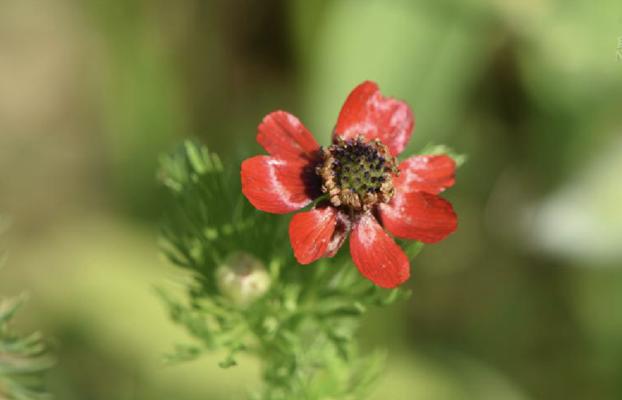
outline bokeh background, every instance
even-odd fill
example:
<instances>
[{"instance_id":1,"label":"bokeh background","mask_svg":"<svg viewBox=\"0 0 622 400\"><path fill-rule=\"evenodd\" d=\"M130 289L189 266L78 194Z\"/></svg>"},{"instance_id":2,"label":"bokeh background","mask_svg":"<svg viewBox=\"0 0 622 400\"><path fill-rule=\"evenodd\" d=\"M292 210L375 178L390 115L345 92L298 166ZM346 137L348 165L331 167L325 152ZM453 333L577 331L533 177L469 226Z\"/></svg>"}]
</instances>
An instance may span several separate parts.
<instances>
[{"instance_id":1,"label":"bokeh background","mask_svg":"<svg viewBox=\"0 0 622 400\"><path fill-rule=\"evenodd\" d=\"M188 136L198 138L230 161L258 152L254 138L258 122L270 111L281 108L293 112L326 144L341 104L353 86L366 79L378 81L384 93L407 100L415 111L417 124L409 152L441 142L470 157L458 174L458 185L446 193L460 216L460 230L441 244L426 247L413 265L411 301L369 316L360 335L366 348L388 348L387 368L373 399L622 399L622 56L622 4L617 0L586 1L550 0L382 0L220 0L105 0L1 0L0 5L0 213L8 217L1 244L10 256L0 276L0 294L10 295L28 291L31 299L19 322L23 330L38 329L51 338L59 362L48 378L50 390L61 400L239 399L258 384L257 362L244 358L239 367L223 371L216 366L221 355L174 367L162 366L162 356L186 335L170 322L152 288L175 282L176 272L157 253L158 224L167 204L154 180L158 157Z\"/></svg>"}]
</instances>

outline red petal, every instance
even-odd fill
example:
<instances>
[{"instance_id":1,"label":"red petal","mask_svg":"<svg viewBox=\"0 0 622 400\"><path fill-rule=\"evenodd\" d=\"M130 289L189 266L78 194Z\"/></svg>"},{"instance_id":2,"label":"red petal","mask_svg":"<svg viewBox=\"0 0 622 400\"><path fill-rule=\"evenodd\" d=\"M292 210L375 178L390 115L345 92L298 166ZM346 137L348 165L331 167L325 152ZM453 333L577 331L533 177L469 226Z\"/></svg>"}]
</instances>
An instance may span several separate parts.
<instances>
[{"instance_id":1,"label":"red petal","mask_svg":"<svg viewBox=\"0 0 622 400\"><path fill-rule=\"evenodd\" d=\"M417 240L427 243L432 243L442 240L457 229L457 217L450 203L438 196L423 192L398 192L389 204L380 205L380 215L383 226L395 236L406 239Z\"/></svg>"},{"instance_id":2,"label":"red petal","mask_svg":"<svg viewBox=\"0 0 622 400\"><path fill-rule=\"evenodd\" d=\"M300 162L288 161L265 156L256 156L243 161L241 168L242 192L257 209L272 213L283 214L303 208L311 202L314 195L311 189L319 183L313 181L319 178L309 171L309 164Z\"/></svg>"},{"instance_id":3,"label":"red petal","mask_svg":"<svg viewBox=\"0 0 622 400\"><path fill-rule=\"evenodd\" d=\"M258 128L257 142L271 155L283 159L309 159L314 158L319 148L318 143L307 129L295 116L283 111L275 111L266 116Z\"/></svg>"},{"instance_id":4,"label":"red petal","mask_svg":"<svg viewBox=\"0 0 622 400\"><path fill-rule=\"evenodd\" d=\"M343 244L349 233L351 229L352 224L350 218L345 212L339 211L337 215L335 230L332 237L325 254L326 257L333 257L338 251Z\"/></svg>"},{"instance_id":5,"label":"red petal","mask_svg":"<svg viewBox=\"0 0 622 400\"><path fill-rule=\"evenodd\" d=\"M335 230L337 215L337 211L332 207L326 207L324 208L317 208L307 212L302 212L294 215L290 223L289 229L290 241L296 258L300 264L308 264L324 256L327 251Z\"/></svg>"},{"instance_id":6,"label":"red petal","mask_svg":"<svg viewBox=\"0 0 622 400\"><path fill-rule=\"evenodd\" d=\"M342 108L333 134L348 139L355 138L360 135L369 140L378 138L387 146L395 157L404 150L413 130L414 120L411 110L406 103L392 98L382 96L376 83L370 81L366 81L355 88L347 98Z\"/></svg>"},{"instance_id":7,"label":"red petal","mask_svg":"<svg viewBox=\"0 0 622 400\"><path fill-rule=\"evenodd\" d=\"M394 179L394 184L397 190L412 191L422 191L433 194L437 194L452 186L455 182L455 172L456 166L455 162L451 157L444 155L425 155L423 156L414 156L407 159L399 165L400 175Z\"/></svg>"},{"instance_id":8,"label":"red petal","mask_svg":"<svg viewBox=\"0 0 622 400\"><path fill-rule=\"evenodd\" d=\"M362 216L355 224L350 241L350 249L353 260L361 274L378 286L385 288L392 288L398 286L409 278L410 270L409 260L402 250L382 228L371 214L367 213Z\"/></svg>"}]
</instances>

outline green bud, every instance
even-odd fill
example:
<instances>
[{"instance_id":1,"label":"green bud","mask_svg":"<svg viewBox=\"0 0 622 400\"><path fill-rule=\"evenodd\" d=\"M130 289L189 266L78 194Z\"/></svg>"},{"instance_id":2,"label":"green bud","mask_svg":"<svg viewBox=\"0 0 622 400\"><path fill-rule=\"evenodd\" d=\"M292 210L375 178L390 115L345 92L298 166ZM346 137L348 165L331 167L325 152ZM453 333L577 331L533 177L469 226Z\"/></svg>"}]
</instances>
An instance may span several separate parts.
<instances>
[{"instance_id":1,"label":"green bud","mask_svg":"<svg viewBox=\"0 0 622 400\"><path fill-rule=\"evenodd\" d=\"M269 289L271 282L271 278L262 262L256 258L246 253L235 253L228 257L224 264L220 265L216 271L217 284L221 294L229 299L234 303L240 306L246 306L252 303L264 295Z\"/></svg>"}]
</instances>

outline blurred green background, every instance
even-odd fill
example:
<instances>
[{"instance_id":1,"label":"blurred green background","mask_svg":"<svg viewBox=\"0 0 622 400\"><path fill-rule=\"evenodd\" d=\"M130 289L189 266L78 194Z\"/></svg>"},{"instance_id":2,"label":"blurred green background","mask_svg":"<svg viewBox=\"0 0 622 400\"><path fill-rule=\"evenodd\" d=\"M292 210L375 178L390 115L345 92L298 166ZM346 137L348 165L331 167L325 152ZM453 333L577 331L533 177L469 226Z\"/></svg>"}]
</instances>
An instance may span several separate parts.
<instances>
[{"instance_id":1,"label":"blurred green background","mask_svg":"<svg viewBox=\"0 0 622 400\"><path fill-rule=\"evenodd\" d=\"M404 99L413 107L417 122L409 152L431 143L445 143L470 158L458 173L458 184L446 194L461 217L459 231L441 244L426 247L413 264L411 301L368 317L361 336L366 348L388 348L387 368L373 399L621 399L622 395L622 63L616 54L622 32L622 4L617 0L586 1L562 0L440 0L436 1L294 0L167 1L161 0L1 0L0 5L0 213L10 217L11 227L0 239L10 258L0 277L0 294L11 295L27 290L32 297L19 322L23 330L40 329L52 340L59 363L48 377L50 389L61 400L239 399L258 384L258 365L250 358L229 371L216 367L221 355L174 367L162 366L161 356L186 337L181 329L171 324L152 287L177 285L178 273L157 255L158 222L167 205L154 180L158 156L186 137L198 137L227 160L237 160L260 151L254 140L257 123L270 111L283 108L295 114L326 144L340 106L351 89L366 78L377 81L385 94Z\"/></svg>"}]
</instances>

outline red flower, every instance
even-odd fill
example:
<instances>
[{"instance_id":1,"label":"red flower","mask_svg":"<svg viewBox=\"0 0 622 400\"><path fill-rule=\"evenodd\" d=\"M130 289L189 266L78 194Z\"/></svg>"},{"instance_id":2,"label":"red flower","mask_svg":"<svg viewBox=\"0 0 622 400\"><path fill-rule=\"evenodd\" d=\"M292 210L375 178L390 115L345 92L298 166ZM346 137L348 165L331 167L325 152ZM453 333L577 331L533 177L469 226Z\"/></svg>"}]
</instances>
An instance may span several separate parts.
<instances>
[{"instance_id":1,"label":"red flower","mask_svg":"<svg viewBox=\"0 0 622 400\"><path fill-rule=\"evenodd\" d=\"M362 275L381 287L389 288L396 287L408 279L410 271L409 260L385 229L395 237L431 243L442 240L457 229L457 217L450 203L438 196L440 192L453 185L455 180L455 161L446 155L427 155L410 157L398 164L396 158L404 149L412 133L414 122L412 112L406 103L383 96L374 82L367 81L356 87L348 97L340 113L333 134L333 145L322 149L311 134L297 118L285 111L276 111L266 116L258 129L257 141L270 154L256 156L244 161L241 168L242 192L255 207L266 212L283 214L299 210L317 200L315 208L293 215L289 229L290 240L296 259L302 264L308 264L322 257L334 256L350 232L350 250L352 258Z\"/></svg>"}]
</instances>

